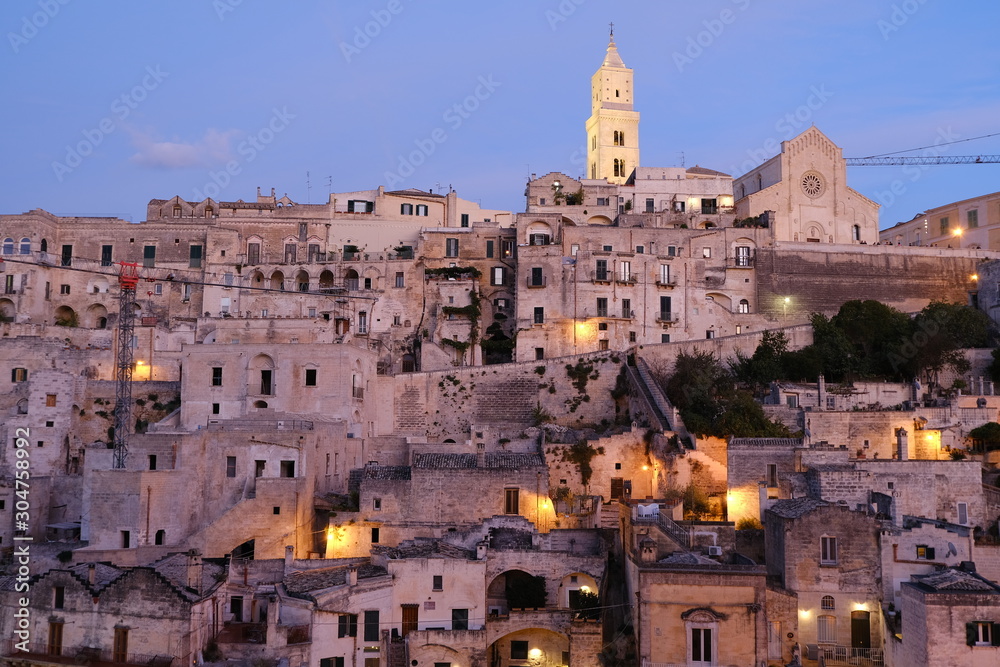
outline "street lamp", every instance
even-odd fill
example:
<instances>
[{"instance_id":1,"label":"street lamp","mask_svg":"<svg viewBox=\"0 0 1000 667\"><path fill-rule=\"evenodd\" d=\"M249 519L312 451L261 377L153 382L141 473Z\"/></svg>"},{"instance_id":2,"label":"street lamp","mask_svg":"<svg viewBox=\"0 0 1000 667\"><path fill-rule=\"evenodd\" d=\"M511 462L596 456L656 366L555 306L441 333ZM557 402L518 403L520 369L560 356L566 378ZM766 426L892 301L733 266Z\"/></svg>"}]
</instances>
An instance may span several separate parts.
<instances>
[{"instance_id":1,"label":"street lamp","mask_svg":"<svg viewBox=\"0 0 1000 667\"><path fill-rule=\"evenodd\" d=\"M785 296L783 300L783 317L787 319L787 310L788 306L790 303L790 297Z\"/></svg>"}]
</instances>

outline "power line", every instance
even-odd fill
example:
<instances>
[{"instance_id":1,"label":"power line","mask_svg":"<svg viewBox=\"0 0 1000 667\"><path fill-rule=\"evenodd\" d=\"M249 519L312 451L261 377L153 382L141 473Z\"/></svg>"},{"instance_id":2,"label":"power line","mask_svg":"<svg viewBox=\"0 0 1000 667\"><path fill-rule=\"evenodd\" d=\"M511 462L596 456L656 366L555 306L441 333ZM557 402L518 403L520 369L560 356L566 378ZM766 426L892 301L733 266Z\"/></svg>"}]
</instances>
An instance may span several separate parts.
<instances>
[{"instance_id":1,"label":"power line","mask_svg":"<svg viewBox=\"0 0 1000 667\"><path fill-rule=\"evenodd\" d=\"M941 143L915 148L908 149L892 152L879 154L856 159L867 159L885 157L920 150L935 148L941 146L951 145L996 136L1000 136L1000 132L980 136Z\"/></svg>"}]
</instances>

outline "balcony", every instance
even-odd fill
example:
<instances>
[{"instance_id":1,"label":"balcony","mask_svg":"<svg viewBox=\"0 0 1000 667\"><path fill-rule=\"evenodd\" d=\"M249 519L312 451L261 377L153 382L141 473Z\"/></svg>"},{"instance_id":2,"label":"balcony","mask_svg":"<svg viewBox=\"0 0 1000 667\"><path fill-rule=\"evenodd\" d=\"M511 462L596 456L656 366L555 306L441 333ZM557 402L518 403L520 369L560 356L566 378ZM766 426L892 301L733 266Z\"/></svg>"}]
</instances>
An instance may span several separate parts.
<instances>
[{"instance_id":1,"label":"balcony","mask_svg":"<svg viewBox=\"0 0 1000 667\"><path fill-rule=\"evenodd\" d=\"M612 275L609 271L605 270L601 271L600 270L591 272L590 276L592 282L599 283L610 283L612 280Z\"/></svg>"},{"instance_id":2,"label":"balcony","mask_svg":"<svg viewBox=\"0 0 1000 667\"><path fill-rule=\"evenodd\" d=\"M679 318L679 313L673 312L664 312L662 311L657 313L656 321L659 323L663 323L668 324L677 322Z\"/></svg>"},{"instance_id":3,"label":"balcony","mask_svg":"<svg viewBox=\"0 0 1000 667\"><path fill-rule=\"evenodd\" d=\"M217 638L218 643L223 644L266 644L267 628L266 623L226 623Z\"/></svg>"},{"instance_id":4,"label":"balcony","mask_svg":"<svg viewBox=\"0 0 1000 667\"><path fill-rule=\"evenodd\" d=\"M673 289L677 284L676 278L668 277L664 280L661 276L655 283L658 288L665 289Z\"/></svg>"},{"instance_id":5,"label":"balcony","mask_svg":"<svg viewBox=\"0 0 1000 667\"><path fill-rule=\"evenodd\" d=\"M637 284L638 280L638 274L619 274L615 276L615 282L619 284L629 285L633 285Z\"/></svg>"},{"instance_id":6,"label":"balcony","mask_svg":"<svg viewBox=\"0 0 1000 667\"><path fill-rule=\"evenodd\" d=\"M118 653L111 650L85 646L69 647L65 646L51 647L44 643L29 644L26 652L17 648L13 640L6 640L2 646L2 655L19 663L70 665L88 665L92 667L103 667L113 665L130 665L150 667L169 667L177 658L171 655L153 655L133 653Z\"/></svg>"},{"instance_id":7,"label":"balcony","mask_svg":"<svg viewBox=\"0 0 1000 667\"><path fill-rule=\"evenodd\" d=\"M752 269L755 265L755 256L746 255L744 256L739 256L727 258L726 267L730 269Z\"/></svg>"},{"instance_id":8,"label":"balcony","mask_svg":"<svg viewBox=\"0 0 1000 667\"><path fill-rule=\"evenodd\" d=\"M526 280L526 286L529 288L543 288L547 286L547 280L545 276L528 276Z\"/></svg>"}]
</instances>

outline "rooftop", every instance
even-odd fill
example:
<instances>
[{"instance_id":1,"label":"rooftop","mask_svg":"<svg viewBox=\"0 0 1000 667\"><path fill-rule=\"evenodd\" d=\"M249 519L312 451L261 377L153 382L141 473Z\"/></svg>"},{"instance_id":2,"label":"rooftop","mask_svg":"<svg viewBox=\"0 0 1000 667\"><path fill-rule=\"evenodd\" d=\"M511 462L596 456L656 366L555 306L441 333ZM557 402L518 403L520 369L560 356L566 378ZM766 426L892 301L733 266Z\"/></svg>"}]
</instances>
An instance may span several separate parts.
<instances>
[{"instance_id":1,"label":"rooftop","mask_svg":"<svg viewBox=\"0 0 1000 667\"><path fill-rule=\"evenodd\" d=\"M803 498L780 500L774 503L770 506L769 511L780 517L785 518L792 519L801 517L818 508L828 506L831 504L820 500L806 497Z\"/></svg>"},{"instance_id":2,"label":"rooftop","mask_svg":"<svg viewBox=\"0 0 1000 667\"><path fill-rule=\"evenodd\" d=\"M413 455L413 467L420 469L477 469L477 456L473 454L425 453ZM481 467L487 469L518 469L545 466L544 461L539 453L488 452L484 456L484 463Z\"/></svg>"},{"instance_id":3,"label":"rooftop","mask_svg":"<svg viewBox=\"0 0 1000 667\"><path fill-rule=\"evenodd\" d=\"M1000 587L976 574L956 569L949 568L926 575L912 575L912 583L916 584L922 589L933 592L975 592L980 593L984 592L1000 594Z\"/></svg>"}]
</instances>

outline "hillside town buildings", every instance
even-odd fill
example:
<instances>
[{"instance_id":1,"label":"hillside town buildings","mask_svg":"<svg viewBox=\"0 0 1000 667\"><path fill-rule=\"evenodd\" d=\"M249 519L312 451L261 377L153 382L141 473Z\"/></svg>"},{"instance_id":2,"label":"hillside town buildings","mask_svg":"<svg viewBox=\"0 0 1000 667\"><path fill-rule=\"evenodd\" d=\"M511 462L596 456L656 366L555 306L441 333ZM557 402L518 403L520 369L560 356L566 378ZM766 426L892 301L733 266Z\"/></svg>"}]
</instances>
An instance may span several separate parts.
<instances>
[{"instance_id":1,"label":"hillside town buildings","mask_svg":"<svg viewBox=\"0 0 1000 667\"><path fill-rule=\"evenodd\" d=\"M41 209L0 216L0 364L0 544L7 568L0 578L0 660L9 665L75 664L167 665L222 663L324 667L532 667L619 665L989 665L1000 661L1000 501L995 452L973 453L968 431L999 418L1000 402L976 353L968 394L937 395L913 383L773 383L763 409L795 435L787 438L712 438L689 432L654 377L682 352L705 351L724 361L754 350L766 330L781 329L794 350L812 342L811 313L833 313L850 299L874 299L911 313L936 300L976 304L995 316L1000 260L990 243L879 242L877 205L849 187L842 151L815 126L781 145L781 153L739 178L709 169L641 166L634 80L612 40L593 79L586 179L555 172L528 180L523 213L485 209L452 193L376 189L331 195L327 204L306 205L259 191L252 201L152 199L144 222L55 216ZM124 467L113 462L120 345L132 349L130 434ZM136 263L139 273L131 341L119 336L121 262ZM20 461L30 460L30 521L18 517L24 496ZM32 557L22 578L16 554L27 543Z\"/></svg>"}]
</instances>

